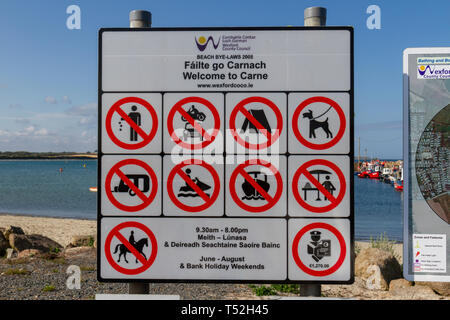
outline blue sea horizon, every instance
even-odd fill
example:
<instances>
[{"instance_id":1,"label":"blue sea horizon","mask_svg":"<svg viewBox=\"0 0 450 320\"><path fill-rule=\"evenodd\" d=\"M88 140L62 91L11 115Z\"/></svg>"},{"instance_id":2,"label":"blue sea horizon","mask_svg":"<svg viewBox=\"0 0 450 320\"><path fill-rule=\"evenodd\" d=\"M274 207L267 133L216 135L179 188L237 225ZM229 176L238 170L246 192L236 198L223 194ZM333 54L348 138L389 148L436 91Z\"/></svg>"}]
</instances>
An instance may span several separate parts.
<instances>
[{"instance_id":1,"label":"blue sea horizon","mask_svg":"<svg viewBox=\"0 0 450 320\"><path fill-rule=\"evenodd\" d=\"M97 160L7 160L0 162L0 214L26 215L35 216L97 220L97 193L89 191L89 188L97 186ZM384 235L391 240L401 242L403 229L402 206L402 193L397 191L389 184L374 180L355 177L354 195L355 209L355 240L361 240L366 241Z\"/></svg>"}]
</instances>

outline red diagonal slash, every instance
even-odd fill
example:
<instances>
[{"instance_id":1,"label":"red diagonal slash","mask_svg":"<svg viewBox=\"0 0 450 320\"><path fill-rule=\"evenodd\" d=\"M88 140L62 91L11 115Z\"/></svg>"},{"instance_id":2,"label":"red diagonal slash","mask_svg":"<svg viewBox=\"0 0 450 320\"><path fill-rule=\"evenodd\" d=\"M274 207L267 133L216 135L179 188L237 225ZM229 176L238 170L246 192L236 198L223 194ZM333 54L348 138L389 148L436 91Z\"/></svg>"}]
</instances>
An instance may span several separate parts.
<instances>
[{"instance_id":1,"label":"red diagonal slash","mask_svg":"<svg viewBox=\"0 0 450 320\"><path fill-rule=\"evenodd\" d=\"M177 172L180 176L196 193L207 203L211 200L209 196L195 184L192 180L184 171L180 170L177 171Z\"/></svg>"},{"instance_id":2,"label":"red diagonal slash","mask_svg":"<svg viewBox=\"0 0 450 320\"><path fill-rule=\"evenodd\" d=\"M263 127L261 123L247 110L243 107L241 107L243 106L239 107L239 111L243 113L243 114L259 131L263 133L265 137L269 140L272 140L272 136L268 131L267 129Z\"/></svg>"},{"instance_id":3,"label":"red diagonal slash","mask_svg":"<svg viewBox=\"0 0 450 320\"><path fill-rule=\"evenodd\" d=\"M327 191L323 185L307 171L305 170L301 170L301 173L304 174L307 179L312 183L313 183L316 188L332 203L335 204L337 201L337 199Z\"/></svg>"},{"instance_id":4,"label":"red diagonal slash","mask_svg":"<svg viewBox=\"0 0 450 320\"><path fill-rule=\"evenodd\" d=\"M139 135L143 139L145 140L149 138L149 136L129 117L120 107L116 109L116 111Z\"/></svg>"},{"instance_id":5,"label":"red diagonal slash","mask_svg":"<svg viewBox=\"0 0 450 320\"><path fill-rule=\"evenodd\" d=\"M271 203L273 200L273 198L256 182L245 170L241 169L240 171L239 169L239 174L241 174L244 178L247 181L262 195L267 202Z\"/></svg>"},{"instance_id":6,"label":"red diagonal slash","mask_svg":"<svg viewBox=\"0 0 450 320\"><path fill-rule=\"evenodd\" d=\"M180 106L178 106L177 111L193 126L195 130L201 134L204 139L204 140L209 141L211 140L211 137L203 127L196 121Z\"/></svg>"},{"instance_id":7,"label":"red diagonal slash","mask_svg":"<svg viewBox=\"0 0 450 320\"><path fill-rule=\"evenodd\" d=\"M118 231L113 235L116 236L118 238L121 243L125 245L128 250L144 265L148 262L137 250L133 247L119 231Z\"/></svg>"},{"instance_id":8,"label":"red diagonal slash","mask_svg":"<svg viewBox=\"0 0 450 320\"><path fill-rule=\"evenodd\" d=\"M135 194L145 203L146 202L148 202L149 198L148 199L137 186L135 186L133 182L119 169L117 169L114 173L118 175L122 181L124 181L125 184L132 189Z\"/></svg>"}]
</instances>

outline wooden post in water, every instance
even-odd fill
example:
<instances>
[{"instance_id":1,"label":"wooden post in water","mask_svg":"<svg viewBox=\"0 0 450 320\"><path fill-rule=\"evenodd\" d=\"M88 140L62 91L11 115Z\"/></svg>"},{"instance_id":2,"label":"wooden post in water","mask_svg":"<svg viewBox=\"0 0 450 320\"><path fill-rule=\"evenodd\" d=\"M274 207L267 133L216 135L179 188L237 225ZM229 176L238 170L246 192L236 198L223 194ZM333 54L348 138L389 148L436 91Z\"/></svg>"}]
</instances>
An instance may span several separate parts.
<instances>
[{"instance_id":1,"label":"wooden post in water","mask_svg":"<svg viewBox=\"0 0 450 320\"><path fill-rule=\"evenodd\" d=\"M130 12L129 17L130 28L147 28L151 27L151 14L149 11L141 10L134 10ZM149 283L143 283L129 283L129 294L149 294Z\"/></svg>"},{"instance_id":2,"label":"wooden post in water","mask_svg":"<svg viewBox=\"0 0 450 320\"><path fill-rule=\"evenodd\" d=\"M304 26L326 26L326 14L327 12L326 8L320 7L309 7L304 10ZM321 297L321 284L300 284L300 296L309 297Z\"/></svg>"}]
</instances>

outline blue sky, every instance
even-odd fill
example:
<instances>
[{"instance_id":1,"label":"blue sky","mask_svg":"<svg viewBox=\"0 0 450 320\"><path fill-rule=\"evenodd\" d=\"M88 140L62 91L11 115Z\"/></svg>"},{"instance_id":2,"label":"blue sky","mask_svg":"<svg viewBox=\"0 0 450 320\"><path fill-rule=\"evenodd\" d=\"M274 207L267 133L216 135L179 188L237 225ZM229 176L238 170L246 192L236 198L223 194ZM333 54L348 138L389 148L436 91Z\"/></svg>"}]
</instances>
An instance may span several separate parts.
<instances>
[{"instance_id":1,"label":"blue sky","mask_svg":"<svg viewBox=\"0 0 450 320\"><path fill-rule=\"evenodd\" d=\"M450 0L420 1L366 1L362 0L324 1L241 1L230 0L224 1L178 1L50 0L34 1L0 0L0 151L92 151L97 149L97 30L102 27L128 27L128 13L134 9L146 9L153 13L153 27L268 26L303 25L303 10L310 6L325 6L328 10L327 25L352 25L355 29L355 152L358 153L357 140L360 136L362 155L375 156L386 158L400 158L402 153L402 51L408 47L450 46L448 14L450 10ZM66 26L67 15L66 8L74 3L81 8L81 30L69 30ZM366 27L367 7L374 4L381 8L381 30L370 30Z\"/></svg>"}]
</instances>

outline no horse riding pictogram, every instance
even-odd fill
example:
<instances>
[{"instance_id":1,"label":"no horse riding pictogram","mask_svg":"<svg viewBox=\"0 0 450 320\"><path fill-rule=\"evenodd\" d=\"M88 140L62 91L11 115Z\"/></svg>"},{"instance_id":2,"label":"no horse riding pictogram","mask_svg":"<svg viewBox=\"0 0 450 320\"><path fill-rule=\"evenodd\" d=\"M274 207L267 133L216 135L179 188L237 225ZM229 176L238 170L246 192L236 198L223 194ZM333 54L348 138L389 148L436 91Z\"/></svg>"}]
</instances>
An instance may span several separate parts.
<instances>
[{"instance_id":1,"label":"no horse riding pictogram","mask_svg":"<svg viewBox=\"0 0 450 320\"><path fill-rule=\"evenodd\" d=\"M143 272L150 268L156 258L158 250L158 247L156 238L152 231L146 225L133 221L129 221L120 224L113 228L109 233L105 241L104 251L108 262L118 272L128 275L135 275ZM136 263L127 260L127 253L131 253ZM135 238L135 233L138 232L144 236L137 240ZM141 265L136 267L130 267L132 266ZM128 268L124 266L131 266Z\"/></svg>"},{"instance_id":2,"label":"no horse riding pictogram","mask_svg":"<svg viewBox=\"0 0 450 320\"><path fill-rule=\"evenodd\" d=\"M115 145L127 150L135 150L143 148L152 142L158 130L158 116L153 106L147 101L138 97L127 97L119 100L112 105L108 112L105 120L105 124L107 135ZM118 134L123 131L123 124L128 127L129 134ZM114 114L118 114L120 120L113 123ZM148 118L152 120L149 122L147 121L143 122ZM129 109L128 104L133 104Z\"/></svg>"}]
</instances>

